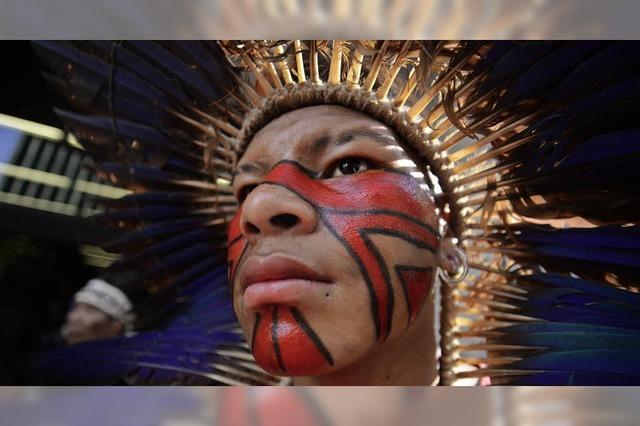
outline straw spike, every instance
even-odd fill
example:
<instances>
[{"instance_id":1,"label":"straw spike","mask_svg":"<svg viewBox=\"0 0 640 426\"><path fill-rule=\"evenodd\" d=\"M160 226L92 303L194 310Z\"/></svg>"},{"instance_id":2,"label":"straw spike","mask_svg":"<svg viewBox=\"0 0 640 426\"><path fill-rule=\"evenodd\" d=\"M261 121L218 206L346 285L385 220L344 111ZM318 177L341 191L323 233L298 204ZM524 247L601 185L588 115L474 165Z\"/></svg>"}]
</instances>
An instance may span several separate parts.
<instances>
[{"instance_id":1,"label":"straw spike","mask_svg":"<svg viewBox=\"0 0 640 426\"><path fill-rule=\"evenodd\" d=\"M234 78L239 85L241 93L245 96L246 100L250 103L252 107L256 107L260 105L261 99L260 95L246 82L241 78L234 73Z\"/></svg>"},{"instance_id":2,"label":"straw spike","mask_svg":"<svg viewBox=\"0 0 640 426\"><path fill-rule=\"evenodd\" d=\"M502 302L498 302L490 300L487 295L484 295L484 298L477 295L471 296L460 296L454 295L455 300L460 302L467 303L471 305L476 305L481 304L488 307L492 307L498 309L502 309L512 311L518 310L518 307L516 305Z\"/></svg>"},{"instance_id":3,"label":"straw spike","mask_svg":"<svg viewBox=\"0 0 640 426\"><path fill-rule=\"evenodd\" d=\"M285 84L288 85L294 84L293 79L291 76L291 71L289 70L289 66L286 59L281 59L283 60L278 61L278 69L279 69ZM284 52L284 46L280 45L280 46L276 47L276 53L281 56Z\"/></svg>"},{"instance_id":4,"label":"straw spike","mask_svg":"<svg viewBox=\"0 0 640 426\"><path fill-rule=\"evenodd\" d=\"M330 66L328 83L335 85L340 84L341 80L342 51L344 42L340 40L333 40L332 53Z\"/></svg>"},{"instance_id":5,"label":"straw spike","mask_svg":"<svg viewBox=\"0 0 640 426\"><path fill-rule=\"evenodd\" d=\"M411 68L407 82L398 96L394 99L394 106L397 108L402 108L406 102L413 92L417 84L417 73L414 66L414 68Z\"/></svg>"},{"instance_id":6,"label":"straw spike","mask_svg":"<svg viewBox=\"0 0 640 426\"><path fill-rule=\"evenodd\" d=\"M423 111L432 100L436 92L440 89L440 85L433 86L414 103L409 110L407 114L410 120L415 120L418 115Z\"/></svg>"},{"instance_id":7,"label":"straw spike","mask_svg":"<svg viewBox=\"0 0 640 426\"><path fill-rule=\"evenodd\" d=\"M317 50L317 41L313 39L310 43L310 59L309 64L311 81L316 84L321 84L322 82L319 75L318 53Z\"/></svg>"},{"instance_id":8,"label":"straw spike","mask_svg":"<svg viewBox=\"0 0 640 426\"><path fill-rule=\"evenodd\" d=\"M530 115L523 118L518 120L517 120L495 132L494 132L459 150L448 155L449 160L452 162L456 162L465 157L471 154L483 146L496 140L531 119Z\"/></svg>"},{"instance_id":9,"label":"straw spike","mask_svg":"<svg viewBox=\"0 0 640 426\"><path fill-rule=\"evenodd\" d=\"M389 91L403 64L406 55L413 41L406 41L403 45L400 52L397 56L394 62L389 71L389 75L385 81L380 87L377 92L377 97L381 100L386 99Z\"/></svg>"},{"instance_id":10,"label":"straw spike","mask_svg":"<svg viewBox=\"0 0 640 426\"><path fill-rule=\"evenodd\" d=\"M189 117L174 110L170 109L168 111L188 124L192 125L192 126L210 136L218 138L219 134L210 126L207 126Z\"/></svg>"},{"instance_id":11,"label":"straw spike","mask_svg":"<svg viewBox=\"0 0 640 426\"><path fill-rule=\"evenodd\" d=\"M484 178L490 175L505 172L510 169L517 167L519 163L515 163L513 164L507 164L490 168L474 174L465 177L454 182L458 185L464 185Z\"/></svg>"},{"instance_id":12,"label":"straw spike","mask_svg":"<svg viewBox=\"0 0 640 426\"><path fill-rule=\"evenodd\" d=\"M421 127L430 127L435 130L438 128L432 126L445 114L444 109L444 105L442 101L433 109L427 114L420 124Z\"/></svg>"},{"instance_id":13,"label":"straw spike","mask_svg":"<svg viewBox=\"0 0 640 426\"><path fill-rule=\"evenodd\" d=\"M438 146L438 150L441 152L445 151L449 149L464 139L468 135L463 132L457 129L448 137L444 140L440 146Z\"/></svg>"},{"instance_id":14,"label":"straw spike","mask_svg":"<svg viewBox=\"0 0 640 426\"><path fill-rule=\"evenodd\" d=\"M219 114L222 119L226 118L230 120L230 122L235 123L235 127L239 128L242 127L243 120L240 115L236 111L225 106L219 102L216 102L211 105L221 114ZM236 100L240 104L239 106L241 109L248 110L248 106L245 101L246 100L241 99L235 94L229 90L228 96ZM210 114L213 115L213 113Z\"/></svg>"},{"instance_id":15,"label":"straw spike","mask_svg":"<svg viewBox=\"0 0 640 426\"><path fill-rule=\"evenodd\" d=\"M350 67L348 72L346 81L349 87L354 88L359 86L360 77L364 54L355 47L352 52L351 59Z\"/></svg>"},{"instance_id":16,"label":"straw spike","mask_svg":"<svg viewBox=\"0 0 640 426\"><path fill-rule=\"evenodd\" d=\"M439 79L437 83L428 90L411 108L408 113L409 119L414 120L424 110L431 101L435 93L439 92L442 88L454 78L457 72L461 70L467 63L467 61L476 53L472 53L454 67L443 77Z\"/></svg>"},{"instance_id":17,"label":"straw spike","mask_svg":"<svg viewBox=\"0 0 640 426\"><path fill-rule=\"evenodd\" d=\"M282 88L283 86L282 82L277 72L275 64L271 61L265 61L264 66L269 77L274 84L276 88Z\"/></svg>"},{"instance_id":18,"label":"straw spike","mask_svg":"<svg viewBox=\"0 0 640 426\"><path fill-rule=\"evenodd\" d=\"M294 40L295 57L296 61L297 73L297 78L299 83L305 82L308 79L306 79L304 63L302 49L302 45L300 40Z\"/></svg>"},{"instance_id":19,"label":"straw spike","mask_svg":"<svg viewBox=\"0 0 640 426\"><path fill-rule=\"evenodd\" d=\"M429 127L435 130L434 131L433 135L436 136L440 135L447 131L453 124L444 111L444 100L435 108L434 108L420 124L421 127ZM476 77L456 91L454 96L454 100L459 98L471 89L481 78L485 76L484 73L481 75ZM459 114L464 116L464 112L468 107L472 107L484 101L485 97L483 97L460 109ZM437 123L437 128L433 126Z\"/></svg>"},{"instance_id":20,"label":"straw spike","mask_svg":"<svg viewBox=\"0 0 640 426\"><path fill-rule=\"evenodd\" d=\"M248 65L252 72L255 77L258 84L267 95L273 92L273 88L264 75L260 71L257 67L255 63L250 59L248 55L244 54L243 59L247 65Z\"/></svg>"},{"instance_id":21,"label":"straw spike","mask_svg":"<svg viewBox=\"0 0 640 426\"><path fill-rule=\"evenodd\" d=\"M370 70L363 86L363 90L367 91L371 91L375 83L387 49L389 44L389 40L385 40L382 45L379 52L377 52Z\"/></svg>"},{"instance_id":22,"label":"straw spike","mask_svg":"<svg viewBox=\"0 0 640 426\"><path fill-rule=\"evenodd\" d=\"M433 138L439 137L444 134L448 131L453 127L453 123L445 117L445 119L438 126L430 135Z\"/></svg>"},{"instance_id":23,"label":"straw spike","mask_svg":"<svg viewBox=\"0 0 640 426\"><path fill-rule=\"evenodd\" d=\"M189 107L189 109L215 126L225 132L234 137L237 137L239 133L239 129L233 126L228 122L215 117L208 114L194 107Z\"/></svg>"},{"instance_id":24,"label":"straw spike","mask_svg":"<svg viewBox=\"0 0 640 426\"><path fill-rule=\"evenodd\" d=\"M472 166L476 165L493 158L517 147L521 146L526 143L534 139L537 135L532 135L519 139L510 143L494 149L483 154L459 165L455 166L453 170L457 173L465 170Z\"/></svg>"},{"instance_id":25,"label":"straw spike","mask_svg":"<svg viewBox=\"0 0 640 426\"><path fill-rule=\"evenodd\" d=\"M237 94L235 91L229 91L227 92L229 96L238 102L240 108L246 112L252 108L260 104L260 97L253 88L244 81L238 75L234 73L232 78L238 83L239 89Z\"/></svg>"}]
</instances>

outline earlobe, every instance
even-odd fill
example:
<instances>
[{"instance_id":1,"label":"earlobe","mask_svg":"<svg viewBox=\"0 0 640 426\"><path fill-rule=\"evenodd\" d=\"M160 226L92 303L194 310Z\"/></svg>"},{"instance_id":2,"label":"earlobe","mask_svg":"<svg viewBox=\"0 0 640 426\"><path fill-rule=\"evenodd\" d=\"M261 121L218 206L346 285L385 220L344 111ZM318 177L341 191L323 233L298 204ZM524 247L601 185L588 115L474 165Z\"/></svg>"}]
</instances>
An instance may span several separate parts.
<instances>
[{"instance_id":1,"label":"earlobe","mask_svg":"<svg viewBox=\"0 0 640 426\"><path fill-rule=\"evenodd\" d=\"M468 271L468 262L467 257L464 251L456 246L452 238L444 237L440 243L438 252L439 272L440 277L446 282L453 284L460 282L465 278Z\"/></svg>"}]
</instances>

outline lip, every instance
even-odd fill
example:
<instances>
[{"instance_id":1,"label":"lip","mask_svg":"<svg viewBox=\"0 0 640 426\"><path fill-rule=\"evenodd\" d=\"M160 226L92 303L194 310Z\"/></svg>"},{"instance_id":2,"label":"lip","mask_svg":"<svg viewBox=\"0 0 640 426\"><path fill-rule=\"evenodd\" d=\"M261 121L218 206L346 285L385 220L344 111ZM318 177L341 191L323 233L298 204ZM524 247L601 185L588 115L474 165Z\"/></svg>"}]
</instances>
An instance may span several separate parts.
<instances>
[{"instance_id":1,"label":"lip","mask_svg":"<svg viewBox=\"0 0 640 426\"><path fill-rule=\"evenodd\" d=\"M325 276L298 260L281 254L276 254L267 256L254 256L247 259L242 266L239 278L240 287L243 292L244 304L247 309L255 309L261 306L273 304L294 304L314 293L326 292L326 286L332 283Z\"/></svg>"}]
</instances>

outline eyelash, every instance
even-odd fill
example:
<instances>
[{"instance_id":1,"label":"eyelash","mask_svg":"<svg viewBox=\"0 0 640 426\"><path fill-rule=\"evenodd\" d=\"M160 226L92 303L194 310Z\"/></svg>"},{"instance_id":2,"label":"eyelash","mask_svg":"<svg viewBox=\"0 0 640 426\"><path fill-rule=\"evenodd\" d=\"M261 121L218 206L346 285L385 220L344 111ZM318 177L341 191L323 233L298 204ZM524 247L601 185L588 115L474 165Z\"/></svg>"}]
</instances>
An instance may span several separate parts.
<instances>
[{"instance_id":1,"label":"eyelash","mask_svg":"<svg viewBox=\"0 0 640 426\"><path fill-rule=\"evenodd\" d=\"M350 156L341 158L331 164L321 175L321 179L325 179L333 177L333 175L339 168L341 163L349 161L358 161L365 165L366 169L362 171L373 169L379 166L374 162L365 158L356 156ZM356 174L361 173L361 171L357 171L351 174ZM344 174L343 172L343 177L350 174Z\"/></svg>"},{"instance_id":2,"label":"eyelash","mask_svg":"<svg viewBox=\"0 0 640 426\"><path fill-rule=\"evenodd\" d=\"M338 168L341 163L354 160L362 162L366 168L364 171L380 167L380 165L373 161L357 156L350 156L341 158L335 161L319 175L319 179L326 179L331 178ZM241 187L237 192L236 197L241 204L246 199L250 192L258 186L258 184L249 184ZM360 173L363 171L358 171L352 174ZM350 174L343 174L343 176L347 176Z\"/></svg>"}]
</instances>

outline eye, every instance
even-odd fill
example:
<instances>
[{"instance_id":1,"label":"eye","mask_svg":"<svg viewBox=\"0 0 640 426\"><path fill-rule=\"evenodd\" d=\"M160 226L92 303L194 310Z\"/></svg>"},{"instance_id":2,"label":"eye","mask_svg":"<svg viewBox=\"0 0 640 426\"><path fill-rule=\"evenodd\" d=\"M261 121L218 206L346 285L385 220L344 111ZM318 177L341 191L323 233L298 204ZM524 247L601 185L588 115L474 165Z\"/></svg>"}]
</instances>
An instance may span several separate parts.
<instances>
[{"instance_id":1,"label":"eye","mask_svg":"<svg viewBox=\"0 0 640 426\"><path fill-rule=\"evenodd\" d=\"M333 166L329 168L325 174L326 177L329 178L348 175L352 175L363 171L371 169L373 167L372 163L362 158L356 157L349 157L340 160L336 162Z\"/></svg>"},{"instance_id":2,"label":"eye","mask_svg":"<svg viewBox=\"0 0 640 426\"><path fill-rule=\"evenodd\" d=\"M250 185L245 185L238 190L236 196L237 199L239 203L242 203L247 197L251 191L257 187L257 184L252 184Z\"/></svg>"}]
</instances>

